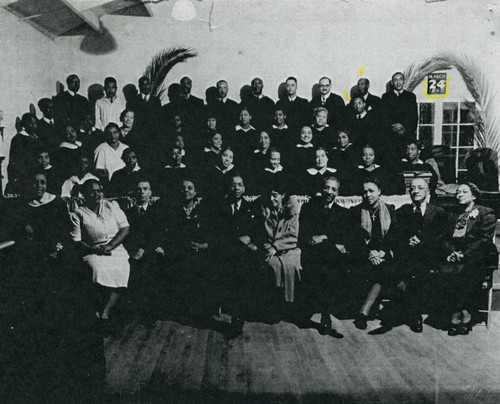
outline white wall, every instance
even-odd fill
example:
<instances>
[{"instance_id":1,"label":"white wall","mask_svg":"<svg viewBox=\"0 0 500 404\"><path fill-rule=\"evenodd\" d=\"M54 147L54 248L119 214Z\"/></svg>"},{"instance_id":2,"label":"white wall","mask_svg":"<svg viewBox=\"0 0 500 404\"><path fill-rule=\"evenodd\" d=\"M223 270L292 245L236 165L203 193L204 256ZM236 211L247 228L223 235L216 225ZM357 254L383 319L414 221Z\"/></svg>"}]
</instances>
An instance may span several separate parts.
<instances>
[{"instance_id":1,"label":"white wall","mask_svg":"<svg viewBox=\"0 0 500 404\"><path fill-rule=\"evenodd\" d=\"M108 55L94 56L79 51L81 37L60 37L52 41L4 10L0 10L1 57L0 92L0 109L5 112L6 136L8 140L14 135L14 118L27 111L29 103L55 93L55 81L63 82L68 74L75 72L82 78L82 93L90 84L101 83L106 75L115 75L120 85L135 83L152 55L165 48L176 45L192 47L199 52L199 56L175 67L170 74L168 84L188 74L193 80L193 93L204 97L204 90L222 77L229 81L230 97L238 100L239 88L258 75L264 79L266 94L276 99L278 86L290 74L299 78L299 94L310 99L312 86L322 74L332 77L334 91L340 93L349 90L359 77L360 70L364 65L364 74L372 80L372 93L381 94L392 73L415 61L441 50L461 51L479 60L490 78L493 87L500 86L497 77L500 59L499 22L500 2L496 0L458 0L430 3L420 0L213 0L193 1L198 11L197 19L187 23L173 20L170 14L174 1L151 4L155 18L142 18L119 16L103 16L102 22L117 40L118 50ZM458 75L452 75L450 99L459 99L469 96ZM416 92L419 99L424 97L420 87ZM208 20L212 5L211 30Z\"/></svg>"}]
</instances>

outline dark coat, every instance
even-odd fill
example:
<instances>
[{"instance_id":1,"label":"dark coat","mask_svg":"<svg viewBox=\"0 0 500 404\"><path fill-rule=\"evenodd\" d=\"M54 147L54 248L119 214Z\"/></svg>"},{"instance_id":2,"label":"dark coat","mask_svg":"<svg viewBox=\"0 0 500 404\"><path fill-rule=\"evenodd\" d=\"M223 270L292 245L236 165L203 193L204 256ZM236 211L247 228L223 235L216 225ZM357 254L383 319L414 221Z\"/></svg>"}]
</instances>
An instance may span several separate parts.
<instances>
[{"instance_id":1,"label":"dark coat","mask_svg":"<svg viewBox=\"0 0 500 404\"><path fill-rule=\"evenodd\" d=\"M69 121L76 125L81 122L86 115L92 112L89 101L84 97L79 94L72 96L69 92L65 91L54 97L54 117L56 122L62 125Z\"/></svg>"},{"instance_id":2,"label":"dark coat","mask_svg":"<svg viewBox=\"0 0 500 404\"><path fill-rule=\"evenodd\" d=\"M324 105L322 105L321 99L321 95L316 96L311 100L309 104L310 110L310 119L312 120L313 113L315 108L323 107L328 110L328 123L335 128L339 128L343 126L345 119L345 105L344 101L341 96L340 96L331 92Z\"/></svg>"}]
</instances>

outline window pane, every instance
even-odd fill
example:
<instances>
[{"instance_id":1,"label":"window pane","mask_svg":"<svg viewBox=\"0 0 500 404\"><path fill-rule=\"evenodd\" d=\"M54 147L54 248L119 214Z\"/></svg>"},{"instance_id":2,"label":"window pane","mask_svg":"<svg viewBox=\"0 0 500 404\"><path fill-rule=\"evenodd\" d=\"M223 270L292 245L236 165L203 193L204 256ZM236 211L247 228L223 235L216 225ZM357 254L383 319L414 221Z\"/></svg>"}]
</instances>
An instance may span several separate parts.
<instances>
[{"instance_id":1,"label":"window pane","mask_svg":"<svg viewBox=\"0 0 500 404\"><path fill-rule=\"evenodd\" d=\"M420 126L419 129L419 139L421 143L427 147L431 147L433 144L434 127L432 126Z\"/></svg>"},{"instance_id":2,"label":"window pane","mask_svg":"<svg viewBox=\"0 0 500 404\"><path fill-rule=\"evenodd\" d=\"M474 110L469 109L469 108L466 103L462 102L460 106L460 122L463 123L471 123L475 122ZM475 105L475 102L471 104Z\"/></svg>"},{"instance_id":3,"label":"window pane","mask_svg":"<svg viewBox=\"0 0 500 404\"><path fill-rule=\"evenodd\" d=\"M442 144L451 147L453 147L457 145L456 141L457 131L457 126L455 125L443 125L442 128Z\"/></svg>"},{"instance_id":4,"label":"window pane","mask_svg":"<svg viewBox=\"0 0 500 404\"><path fill-rule=\"evenodd\" d=\"M473 146L474 144L474 126L470 125L460 125L459 146Z\"/></svg>"},{"instance_id":5,"label":"window pane","mask_svg":"<svg viewBox=\"0 0 500 404\"><path fill-rule=\"evenodd\" d=\"M419 123L422 124L433 124L434 122L435 104L433 103L421 103L419 106Z\"/></svg>"},{"instance_id":6,"label":"window pane","mask_svg":"<svg viewBox=\"0 0 500 404\"><path fill-rule=\"evenodd\" d=\"M454 102L447 102L443 103L443 123L457 123L457 121L458 103Z\"/></svg>"}]
</instances>

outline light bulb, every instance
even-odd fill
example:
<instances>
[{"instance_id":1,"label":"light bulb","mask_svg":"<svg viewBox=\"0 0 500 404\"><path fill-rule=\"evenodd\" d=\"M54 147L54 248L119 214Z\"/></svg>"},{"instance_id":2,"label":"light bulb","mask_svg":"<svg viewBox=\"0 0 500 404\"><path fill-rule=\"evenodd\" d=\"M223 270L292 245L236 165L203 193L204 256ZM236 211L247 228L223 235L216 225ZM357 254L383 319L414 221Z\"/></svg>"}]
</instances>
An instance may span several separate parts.
<instances>
[{"instance_id":1,"label":"light bulb","mask_svg":"<svg viewBox=\"0 0 500 404\"><path fill-rule=\"evenodd\" d=\"M177 0L172 9L171 15L175 19L179 21L190 21L196 17L196 10L193 4L190 0Z\"/></svg>"}]
</instances>

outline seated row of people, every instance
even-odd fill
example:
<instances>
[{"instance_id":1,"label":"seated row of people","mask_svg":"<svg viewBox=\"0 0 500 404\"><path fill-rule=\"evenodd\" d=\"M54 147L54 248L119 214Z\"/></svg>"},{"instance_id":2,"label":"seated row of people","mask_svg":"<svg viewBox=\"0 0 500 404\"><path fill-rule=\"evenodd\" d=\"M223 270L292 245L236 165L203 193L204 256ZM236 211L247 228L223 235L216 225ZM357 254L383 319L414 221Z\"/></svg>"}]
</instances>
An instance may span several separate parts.
<instances>
[{"instance_id":1,"label":"seated row of people","mask_svg":"<svg viewBox=\"0 0 500 404\"><path fill-rule=\"evenodd\" d=\"M361 182L363 203L347 210L334 203L342 185L335 176L324 177L317 195L301 208L297 198L290 195L283 181L272 181L267 193L253 203L245 199L245 179L235 171L227 178L228 188L213 198L199 198L197 190L203 181L183 177L177 190L168 201L152 202L151 180L142 177L137 180L137 204L124 213L117 203L105 200L101 181L90 178L82 185L84 204L71 213L71 225L61 200L47 192L47 177L42 172L34 175L29 203L18 213L18 238L27 251L24 256L39 260L71 252L69 237L79 246L84 264L91 269L93 282L100 285L105 298L99 307L93 307L100 319L108 320L115 304L134 276L141 278L135 286L141 313L150 320L156 319L163 297L172 294L184 310L195 310L198 315L210 316L224 311L233 315L232 336L241 333L244 318L254 309L260 292L280 306L279 316L304 324L313 312L322 312L319 332L341 338L340 334L331 328L331 314L339 307L347 308L354 317L356 328L365 329L382 294L393 296L393 306L382 312L383 326L369 333L381 334L402 323L408 323L413 331L422 332L422 313L438 311L447 318L448 335L468 334L473 324L478 307L477 295L487 267L498 258L492 241L495 225L494 210L475 204L479 193L475 184L460 184L457 193L458 213L445 211L429 202L430 192L427 181L417 178L412 181L410 194L412 203L397 210L381 201L382 188L378 179L370 176ZM305 310L298 310L299 303L305 305ZM444 297L437 303L435 296Z\"/></svg>"}]
</instances>

